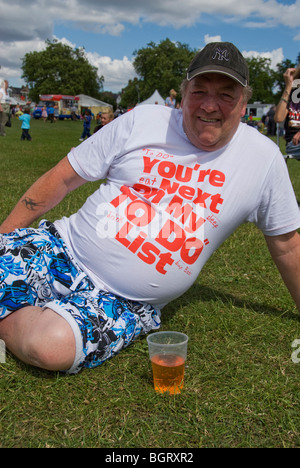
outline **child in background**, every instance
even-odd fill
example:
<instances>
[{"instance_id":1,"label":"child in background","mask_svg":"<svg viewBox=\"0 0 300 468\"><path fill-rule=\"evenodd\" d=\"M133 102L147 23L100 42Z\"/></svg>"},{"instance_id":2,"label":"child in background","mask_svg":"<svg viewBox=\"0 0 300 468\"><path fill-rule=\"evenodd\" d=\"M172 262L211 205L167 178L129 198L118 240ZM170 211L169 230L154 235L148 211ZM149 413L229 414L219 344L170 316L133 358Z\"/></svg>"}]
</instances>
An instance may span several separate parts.
<instances>
[{"instance_id":1,"label":"child in background","mask_svg":"<svg viewBox=\"0 0 300 468\"><path fill-rule=\"evenodd\" d=\"M48 116L47 109L45 105L42 110L42 118L44 121L44 123L46 123Z\"/></svg>"},{"instance_id":2,"label":"child in background","mask_svg":"<svg viewBox=\"0 0 300 468\"><path fill-rule=\"evenodd\" d=\"M91 111L89 110L88 109L85 113L84 117L83 128L83 132L79 141L83 141L85 138L85 137L89 138L91 136L90 132L92 116L91 115Z\"/></svg>"},{"instance_id":3,"label":"child in background","mask_svg":"<svg viewBox=\"0 0 300 468\"><path fill-rule=\"evenodd\" d=\"M30 125L30 121L31 117L30 115L30 111L27 107L24 111L24 114L19 116L19 120L23 121L22 122L22 126L21 127L22 131L21 140L25 140L26 139L29 141L33 140L32 139L29 133Z\"/></svg>"}]
</instances>

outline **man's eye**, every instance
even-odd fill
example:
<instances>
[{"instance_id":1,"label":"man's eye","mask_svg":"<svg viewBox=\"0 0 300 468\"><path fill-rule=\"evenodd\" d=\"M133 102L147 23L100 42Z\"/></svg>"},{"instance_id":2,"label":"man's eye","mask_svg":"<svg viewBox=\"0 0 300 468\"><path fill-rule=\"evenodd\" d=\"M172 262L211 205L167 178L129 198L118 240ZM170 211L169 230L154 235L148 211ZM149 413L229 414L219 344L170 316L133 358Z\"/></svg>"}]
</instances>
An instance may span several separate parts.
<instances>
[{"instance_id":1,"label":"man's eye","mask_svg":"<svg viewBox=\"0 0 300 468\"><path fill-rule=\"evenodd\" d=\"M221 95L224 100L228 101L232 101L234 99L232 95L225 93L224 93Z\"/></svg>"}]
</instances>

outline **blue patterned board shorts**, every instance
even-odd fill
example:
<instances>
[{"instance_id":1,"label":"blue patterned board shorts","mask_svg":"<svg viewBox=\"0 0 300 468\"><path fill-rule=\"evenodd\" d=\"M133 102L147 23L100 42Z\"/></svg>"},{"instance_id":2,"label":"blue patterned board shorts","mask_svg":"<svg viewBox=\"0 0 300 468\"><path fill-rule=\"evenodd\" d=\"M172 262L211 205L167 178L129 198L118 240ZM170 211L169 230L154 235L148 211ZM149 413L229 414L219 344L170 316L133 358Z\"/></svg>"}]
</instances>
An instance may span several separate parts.
<instances>
[{"instance_id":1,"label":"blue patterned board shorts","mask_svg":"<svg viewBox=\"0 0 300 468\"><path fill-rule=\"evenodd\" d=\"M67 320L73 331L76 343L76 355L73 365L66 373L77 373L83 368L94 368L117 354L139 336L160 327L160 311L149 304L128 300L108 292L97 289L74 259L53 224L43 220L38 229L20 229L8 234L0 234L0 320L17 310L29 306L38 306L51 309Z\"/></svg>"}]
</instances>

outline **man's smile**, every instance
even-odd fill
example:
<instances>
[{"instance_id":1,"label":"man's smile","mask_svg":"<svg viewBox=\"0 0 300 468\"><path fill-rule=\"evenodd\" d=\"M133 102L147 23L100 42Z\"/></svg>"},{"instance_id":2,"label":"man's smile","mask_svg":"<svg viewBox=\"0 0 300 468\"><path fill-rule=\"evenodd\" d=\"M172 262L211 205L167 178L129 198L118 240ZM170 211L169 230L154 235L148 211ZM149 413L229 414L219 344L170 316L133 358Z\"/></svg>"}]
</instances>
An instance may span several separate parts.
<instances>
[{"instance_id":1,"label":"man's smile","mask_svg":"<svg viewBox=\"0 0 300 468\"><path fill-rule=\"evenodd\" d=\"M214 119L210 118L210 119L202 117L199 116L199 119L204 122L207 123L219 123L220 121L220 119Z\"/></svg>"}]
</instances>

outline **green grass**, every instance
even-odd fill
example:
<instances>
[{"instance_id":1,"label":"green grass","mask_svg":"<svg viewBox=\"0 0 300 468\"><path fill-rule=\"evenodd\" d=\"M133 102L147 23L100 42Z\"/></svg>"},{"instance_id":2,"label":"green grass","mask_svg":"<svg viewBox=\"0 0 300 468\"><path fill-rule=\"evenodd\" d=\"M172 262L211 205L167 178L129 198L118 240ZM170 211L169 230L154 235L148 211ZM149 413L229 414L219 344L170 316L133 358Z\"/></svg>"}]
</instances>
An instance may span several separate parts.
<instances>
[{"instance_id":1,"label":"green grass","mask_svg":"<svg viewBox=\"0 0 300 468\"><path fill-rule=\"evenodd\" d=\"M180 330L190 335L184 392L178 396L158 395L154 392L146 340L140 339L117 357L94 370L86 370L75 376L65 376L28 367L7 353L6 363L0 365L0 446L5 448L18 447L180 448L217 447L300 447L299 364L292 363L292 341L300 338L300 324L299 315L269 255L262 234L252 225L246 225L239 228L213 256L192 288L183 296L164 309L162 330ZM57 122L54 126L33 120L31 131L33 142L20 141L20 123L13 120L13 127L7 130L7 138L0 138L0 222L4 219L18 199L35 179L68 153L71 147L77 145L82 129L81 122ZM61 205L50 212L46 218L53 220L75 211L95 188L95 184L87 184L66 198ZM300 200L300 162L289 160L288 166L296 194Z\"/></svg>"}]
</instances>

